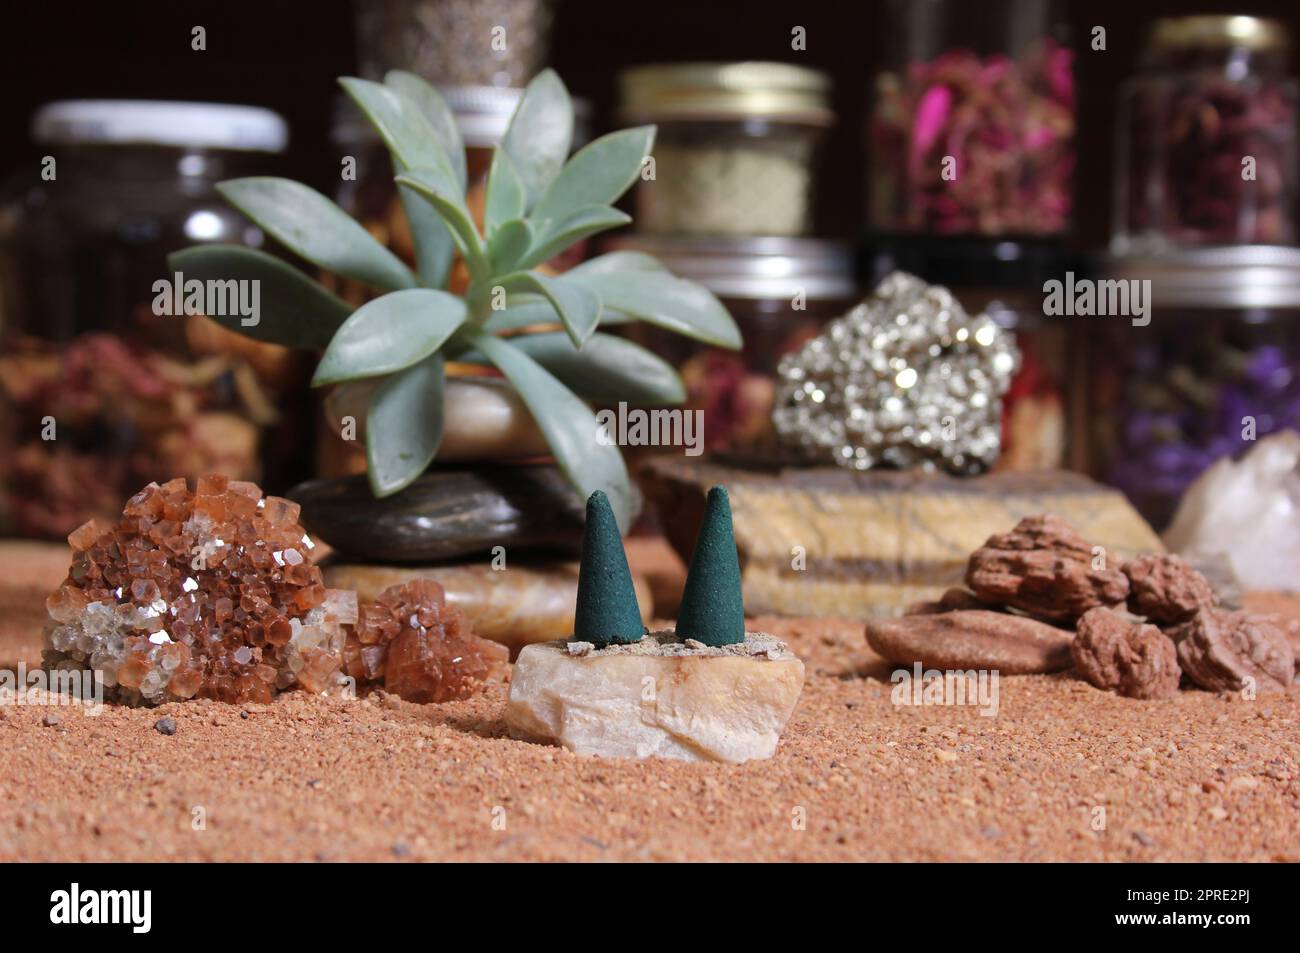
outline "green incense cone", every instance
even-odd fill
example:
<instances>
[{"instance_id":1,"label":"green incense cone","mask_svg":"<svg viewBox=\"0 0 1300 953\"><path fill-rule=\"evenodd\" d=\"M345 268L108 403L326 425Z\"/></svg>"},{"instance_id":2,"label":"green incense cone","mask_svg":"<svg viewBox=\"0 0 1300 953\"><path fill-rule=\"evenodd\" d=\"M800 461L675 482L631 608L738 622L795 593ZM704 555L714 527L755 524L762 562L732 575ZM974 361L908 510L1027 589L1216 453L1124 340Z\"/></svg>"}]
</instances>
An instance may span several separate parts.
<instances>
[{"instance_id":1,"label":"green incense cone","mask_svg":"<svg viewBox=\"0 0 1300 953\"><path fill-rule=\"evenodd\" d=\"M739 564L727 491L723 486L714 486L709 491L703 520L696 542L678 616L676 631L679 639L691 638L710 646L720 646L743 642L746 636Z\"/></svg>"},{"instance_id":2,"label":"green incense cone","mask_svg":"<svg viewBox=\"0 0 1300 953\"><path fill-rule=\"evenodd\" d=\"M640 613L618 525L606 495L596 490L588 499L576 605L574 639L602 646L612 643L626 644L639 642L646 632Z\"/></svg>"}]
</instances>

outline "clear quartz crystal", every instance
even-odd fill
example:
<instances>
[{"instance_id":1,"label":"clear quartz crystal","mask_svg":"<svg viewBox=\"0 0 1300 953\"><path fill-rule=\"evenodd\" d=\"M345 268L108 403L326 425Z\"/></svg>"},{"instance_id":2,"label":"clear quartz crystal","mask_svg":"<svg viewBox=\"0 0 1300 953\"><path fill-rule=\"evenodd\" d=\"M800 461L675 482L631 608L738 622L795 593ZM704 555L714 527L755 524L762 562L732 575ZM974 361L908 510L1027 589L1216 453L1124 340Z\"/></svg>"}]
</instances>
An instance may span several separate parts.
<instances>
[{"instance_id":1,"label":"clear quartz crystal","mask_svg":"<svg viewBox=\"0 0 1300 953\"><path fill-rule=\"evenodd\" d=\"M1300 433L1285 431L1264 438L1238 461L1223 457L1203 473L1186 492L1163 540L1170 551L1188 557L1226 555L1239 581L1247 589L1293 591L1299 587L1295 567L1300 566Z\"/></svg>"}]
</instances>

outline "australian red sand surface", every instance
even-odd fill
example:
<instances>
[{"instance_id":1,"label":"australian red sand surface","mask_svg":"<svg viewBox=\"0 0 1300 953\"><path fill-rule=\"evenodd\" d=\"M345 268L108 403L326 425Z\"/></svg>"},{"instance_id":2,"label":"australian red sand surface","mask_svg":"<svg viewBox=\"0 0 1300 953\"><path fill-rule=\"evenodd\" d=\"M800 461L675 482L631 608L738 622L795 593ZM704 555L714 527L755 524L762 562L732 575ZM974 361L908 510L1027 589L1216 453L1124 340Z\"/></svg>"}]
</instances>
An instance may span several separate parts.
<instances>
[{"instance_id":1,"label":"australian red sand surface","mask_svg":"<svg viewBox=\"0 0 1300 953\"><path fill-rule=\"evenodd\" d=\"M137 709L106 706L98 716L69 705L0 706L0 860L593 860L1300 860L1300 693L1262 694L1254 700L1189 690L1163 701L1136 701L1099 691L1070 675L1002 677L995 716L972 706L894 705L891 668L868 649L858 620L760 618L751 627L778 634L807 662L807 684L773 759L739 765L595 759L506 737L502 719L507 688L501 685L470 701L418 706L380 693L352 702L290 693L263 707L200 701ZM0 554L0 668L39 664L43 597L66 567L66 552L8 543ZM1300 598L1252 598L1252 606L1300 618Z\"/></svg>"}]
</instances>

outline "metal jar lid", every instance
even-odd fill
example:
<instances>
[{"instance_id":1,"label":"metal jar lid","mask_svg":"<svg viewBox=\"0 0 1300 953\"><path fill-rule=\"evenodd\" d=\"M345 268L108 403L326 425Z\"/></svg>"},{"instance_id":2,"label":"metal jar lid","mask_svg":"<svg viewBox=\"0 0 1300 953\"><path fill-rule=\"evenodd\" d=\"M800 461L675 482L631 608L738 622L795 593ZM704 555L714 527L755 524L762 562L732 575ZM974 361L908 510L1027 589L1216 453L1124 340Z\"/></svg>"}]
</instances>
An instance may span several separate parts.
<instances>
[{"instance_id":1,"label":"metal jar lid","mask_svg":"<svg viewBox=\"0 0 1300 953\"><path fill-rule=\"evenodd\" d=\"M856 296L853 256L849 247L832 241L776 237L740 238L686 238L627 235L612 239L604 245L607 250L636 250L655 256L674 275L700 283L719 297L737 299L789 299L801 292L810 300L849 300Z\"/></svg>"},{"instance_id":2,"label":"metal jar lid","mask_svg":"<svg viewBox=\"0 0 1300 953\"><path fill-rule=\"evenodd\" d=\"M145 145L281 153L287 145L288 131L284 119L271 110L250 106L213 103L145 100L66 100L43 105L32 119L32 136L36 142L67 145Z\"/></svg>"},{"instance_id":3,"label":"metal jar lid","mask_svg":"<svg viewBox=\"0 0 1300 953\"><path fill-rule=\"evenodd\" d=\"M655 64L630 68L620 73L621 101L620 115L627 121L676 119L719 120L759 118L827 127L835 117L828 104L829 77L822 72L785 63L750 61L730 63Z\"/></svg>"},{"instance_id":4,"label":"metal jar lid","mask_svg":"<svg viewBox=\"0 0 1300 953\"><path fill-rule=\"evenodd\" d=\"M1300 248L1274 245L1238 245L1188 249L1155 256L1112 256L1103 263L1104 279L1151 280L1152 305L1197 309L1300 308Z\"/></svg>"},{"instance_id":5,"label":"metal jar lid","mask_svg":"<svg viewBox=\"0 0 1300 953\"><path fill-rule=\"evenodd\" d=\"M1285 26L1277 20L1241 15L1192 15L1158 19L1152 27L1149 42L1150 48L1166 50L1242 48L1259 51L1284 50L1289 44L1289 35Z\"/></svg>"}]
</instances>

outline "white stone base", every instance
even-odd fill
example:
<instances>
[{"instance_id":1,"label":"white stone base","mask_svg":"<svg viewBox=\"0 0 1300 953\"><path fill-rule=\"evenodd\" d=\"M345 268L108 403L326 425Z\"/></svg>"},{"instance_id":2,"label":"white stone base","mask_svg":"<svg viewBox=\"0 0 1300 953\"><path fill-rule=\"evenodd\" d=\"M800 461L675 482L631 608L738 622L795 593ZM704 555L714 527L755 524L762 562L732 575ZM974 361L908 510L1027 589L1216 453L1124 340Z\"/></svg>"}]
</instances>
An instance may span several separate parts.
<instances>
[{"instance_id":1,"label":"white stone base","mask_svg":"<svg viewBox=\"0 0 1300 953\"><path fill-rule=\"evenodd\" d=\"M506 712L506 724L513 737L561 745L575 752L608 757L662 757L696 761L740 762L771 757L801 691L804 678L804 664L780 640L763 633L747 633L744 643L712 649L692 640L678 642L673 632L651 633L639 643L595 648L589 643L563 640L526 645L516 660Z\"/></svg>"}]
</instances>

